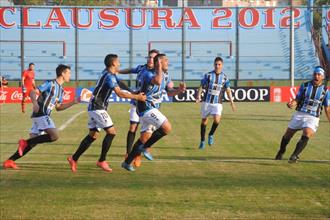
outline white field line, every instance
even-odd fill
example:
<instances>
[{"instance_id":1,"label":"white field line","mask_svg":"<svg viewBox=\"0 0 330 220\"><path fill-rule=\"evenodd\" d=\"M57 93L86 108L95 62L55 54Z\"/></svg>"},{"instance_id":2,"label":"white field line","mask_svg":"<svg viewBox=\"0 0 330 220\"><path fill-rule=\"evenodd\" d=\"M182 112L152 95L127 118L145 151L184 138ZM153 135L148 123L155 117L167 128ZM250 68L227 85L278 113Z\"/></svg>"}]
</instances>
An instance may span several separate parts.
<instances>
[{"instance_id":1,"label":"white field line","mask_svg":"<svg viewBox=\"0 0 330 220\"><path fill-rule=\"evenodd\" d=\"M57 129L60 131L62 131L71 123L80 115L86 111L81 111L77 113L70 118L68 119L70 120L68 120Z\"/></svg>"}]
</instances>

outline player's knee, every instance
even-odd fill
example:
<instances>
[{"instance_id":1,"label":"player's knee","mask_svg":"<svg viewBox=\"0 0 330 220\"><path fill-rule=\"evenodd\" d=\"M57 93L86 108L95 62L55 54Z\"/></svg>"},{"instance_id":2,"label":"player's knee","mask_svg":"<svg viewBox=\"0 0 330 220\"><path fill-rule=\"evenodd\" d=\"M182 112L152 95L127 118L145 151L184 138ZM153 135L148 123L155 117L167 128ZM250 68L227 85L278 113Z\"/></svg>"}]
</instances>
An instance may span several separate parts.
<instances>
[{"instance_id":1,"label":"player's knee","mask_svg":"<svg viewBox=\"0 0 330 220\"><path fill-rule=\"evenodd\" d=\"M136 123L132 123L130 126L129 131L135 133L137 129L137 124Z\"/></svg>"},{"instance_id":2,"label":"player's knee","mask_svg":"<svg viewBox=\"0 0 330 220\"><path fill-rule=\"evenodd\" d=\"M167 136L170 132L171 132L172 128L171 124L167 121L167 123L166 121L162 127L163 131Z\"/></svg>"},{"instance_id":3,"label":"player's knee","mask_svg":"<svg viewBox=\"0 0 330 220\"><path fill-rule=\"evenodd\" d=\"M50 136L51 141L53 142L58 140L59 139L59 135L56 133L52 134Z\"/></svg>"},{"instance_id":4,"label":"player's knee","mask_svg":"<svg viewBox=\"0 0 330 220\"><path fill-rule=\"evenodd\" d=\"M110 127L112 128L109 128L105 130L107 134L114 136L116 135L116 129L114 127Z\"/></svg>"}]
</instances>

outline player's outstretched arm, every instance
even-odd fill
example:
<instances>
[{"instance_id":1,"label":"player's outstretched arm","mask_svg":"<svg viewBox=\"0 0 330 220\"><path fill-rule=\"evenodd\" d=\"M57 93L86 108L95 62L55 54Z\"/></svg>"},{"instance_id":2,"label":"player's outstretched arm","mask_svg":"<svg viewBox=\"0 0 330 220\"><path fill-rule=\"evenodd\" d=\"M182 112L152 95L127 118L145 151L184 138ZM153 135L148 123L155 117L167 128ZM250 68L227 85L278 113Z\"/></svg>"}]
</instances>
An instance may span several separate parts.
<instances>
[{"instance_id":1,"label":"player's outstretched arm","mask_svg":"<svg viewBox=\"0 0 330 220\"><path fill-rule=\"evenodd\" d=\"M121 74L130 74L131 73L131 69L130 68L126 68L128 69L119 70L118 73Z\"/></svg>"},{"instance_id":2,"label":"player's outstretched arm","mask_svg":"<svg viewBox=\"0 0 330 220\"><path fill-rule=\"evenodd\" d=\"M134 93L134 91L127 86L121 79L118 83L119 87L122 89L129 91L130 93Z\"/></svg>"},{"instance_id":3,"label":"player's outstretched arm","mask_svg":"<svg viewBox=\"0 0 330 220\"><path fill-rule=\"evenodd\" d=\"M64 103L56 104L56 106L55 107L57 111L61 111L71 107L72 106L79 103L80 101L80 97L76 97L74 101L68 103Z\"/></svg>"},{"instance_id":4,"label":"player's outstretched arm","mask_svg":"<svg viewBox=\"0 0 330 220\"><path fill-rule=\"evenodd\" d=\"M168 96L174 96L184 92L186 89L186 84L184 82L180 82L179 88L175 89L173 88L173 84L172 86L167 88L167 92Z\"/></svg>"},{"instance_id":5,"label":"player's outstretched arm","mask_svg":"<svg viewBox=\"0 0 330 220\"><path fill-rule=\"evenodd\" d=\"M120 86L116 86L114 89L115 92L119 97L124 98L134 99L140 101L146 101L146 97L144 93L133 94L131 93L122 91L119 87Z\"/></svg>"},{"instance_id":6,"label":"player's outstretched arm","mask_svg":"<svg viewBox=\"0 0 330 220\"><path fill-rule=\"evenodd\" d=\"M231 104L232 111L235 112L236 110L237 109L235 104L234 103L231 90L229 86L226 90L227 95Z\"/></svg>"}]
</instances>

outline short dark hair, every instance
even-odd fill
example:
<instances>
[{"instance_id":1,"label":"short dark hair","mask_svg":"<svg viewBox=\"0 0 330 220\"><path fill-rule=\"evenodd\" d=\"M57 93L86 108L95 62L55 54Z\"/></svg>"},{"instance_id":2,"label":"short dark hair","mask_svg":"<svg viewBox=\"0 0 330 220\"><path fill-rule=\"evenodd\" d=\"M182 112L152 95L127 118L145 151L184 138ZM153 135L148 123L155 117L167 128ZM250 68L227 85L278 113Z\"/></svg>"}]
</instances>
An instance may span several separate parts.
<instances>
[{"instance_id":1,"label":"short dark hair","mask_svg":"<svg viewBox=\"0 0 330 220\"><path fill-rule=\"evenodd\" d=\"M106 55L106 56L104 60L104 63L107 68L112 66L114 61L114 60L118 58L118 55L114 54L110 54Z\"/></svg>"},{"instance_id":2,"label":"short dark hair","mask_svg":"<svg viewBox=\"0 0 330 220\"><path fill-rule=\"evenodd\" d=\"M153 62L154 60L154 66L158 61L158 60L167 55L165 54L159 53L161 54L158 54L155 56Z\"/></svg>"},{"instance_id":3,"label":"short dark hair","mask_svg":"<svg viewBox=\"0 0 330 220\"><path fill-rule=\"evenodd\" d=\"M65 65L63 64L59 64L57 68L56 69L56 73L57 77L61 76L63 72L67 69L71 69L70 66Z\"/></svg>"},{"instance_id":4,"label":"short dark hair","mask_svg":"<svg viewBox=\"0 0 330 220\"><path fill-rule=\"evenodd\" d=\"M160 53L159 50L155 49L153 49L149 51L148 54L149 55L151 55L153 53L159 54Z\"/></svg>"},{"instance_id":5,"label":"short dark hair","mask_svg":"<svg viewBox=\"0 0 330 220\"><path fill-rule=\"evenodd\" d=\"M36 65L33 63L29 63L29 67L32 65Z\"/></svg>"},{"instance_id":6,"label":"short dark hair","mask_svg":"<svg viewBox=\"0 0 330 220\"><path fill-rule=\"evenodd\" d=\"M214 64L219 61L221 61L223 64L223 59L220 57L216 57L214 60Z\"/></svg>"}]
</instances>

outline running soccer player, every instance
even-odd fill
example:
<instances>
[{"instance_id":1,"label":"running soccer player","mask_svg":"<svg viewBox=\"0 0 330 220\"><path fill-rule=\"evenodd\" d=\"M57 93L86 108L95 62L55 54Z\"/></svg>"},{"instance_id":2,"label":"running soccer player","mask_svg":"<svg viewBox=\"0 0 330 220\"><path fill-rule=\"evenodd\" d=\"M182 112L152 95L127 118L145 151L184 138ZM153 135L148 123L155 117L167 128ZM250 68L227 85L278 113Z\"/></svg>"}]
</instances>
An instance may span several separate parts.
<instances>
[{"instance_id":1,"label":"running soccer player","mask_svg":"<svg viewBox=\"0 0 330 220\"><path fill-rule=\"evenodd\" d=\"M323 81L325 72L322 67L318 66L314 68L313 80L306 82L301 84L296 98L286 104L291 109L295 108L296 112L294 113L286 131L282 138L279 150L274 160L282 160L284 154L287 146L291 139L298 130L303 130L303 134L298 142L294 151L290 157L288 163L297 163L299 159L299 155L303 150L306 146L310 138L314 135L317 130L319 123L319 118L321 114L323 105L325 108L325 113L329 122L330 122L330 92L324 84L323 86Z\"/></svg>"},{"instance_id":2,"label":"running soccer player","mask_svg":"<svg viewBox=\"0 0 330 220\"><path fill-rule=\"evenodd\" d=\"M31 96L30 95L31 91L35 89L35 75L34 71L35 65L34 63L30 63L28 69L24 70L22 74L21 80L22 86L22 91L23 95L22 96L21 109L22 113L25 113L25 108L26 98Z\"/></svg>"},{"instance_id":3,"label":"running soccer player","mask_svg":"<svg viewBox=\"0 0 330 220\"><path fill-rule=\"evenodd\" d=\"M134 159L142 153L149 160L153 160L152 155L146 150L149 148L155 143L170 132L172 128L168 119L158 110L162 101L164 90L171 96L184 92L186 87L184 83L181 83L178 89L168 88L171 83L170 77L168 73L168 59L165 54L159 54L154 57L155 68L151 70L144 70L141 76L141 92L145 93L147 97L146 102L137 101L137 112L140 118L141 128L141 135L138 141L134 145L132 150L122 164L122 167L129 171L134 171L135 169L131 164Z\"/></svg>"},{"instance_id":4,"label":"running soccer player","mask_svg":"<svg viewBox=\"0 0 330 220\"><path fill-rule=\"evenodd\" d=\"M146 96L142 93L137 94L133 94L126 92L122 91L119 86L119 80L116 75L119 70L120 62L118 56L114 54L109 54L104 58L104 63L106 67L97 83L95 89L94 89L92 98L90 100L88 107L88 113L89 119L88 123L89 133L81 142L78 148L75 153L67 158L68 161L73 172L77 172L77 163L79 158L89 147L97 138L99 135L101 128L107 133L103 140L102 145L102 149L100 157L96 164L99 167L103 170L107 172L111 172L112 170L109 165L106 161L106 155L110 148L112 141L115 137L116 133L111 117L107 114L107 109L112 91L114 91L119 97L126 98L135 99L143 102L146 100Z\"/></svg>"},{"instance_id":5,"label":"running soccer player","mask_svg":"<svg viewBox=\"0 0 330 220\"><path fill-rule=\"evenodd\" d=\"M59 137L58 132L53 121L50 116L51 113L54 107L58 111L64 110L79 102L79 99L75 99L75 100L69 103L62 103L64 91L61 85L65 82L69 82L71 74L70 67L62 64L60 64L56 69L56 79L51 81L47 81L38 87L39 95L38 99L36 99L36 91L32 89L30 94L33 105L33 112L31 117L33 122L32 127L30 133L30 138L26 140L22 139L18 141L18 150L7 160L3 164L3 166L6 170L7 168L18 169L18 167L15 162L16 160L20 158L26 154L33 148L38 144L56 141Z\"/></svg>"},{"instance_id":6,"label":"running soccer player","mask_svg":"<svg viewBox=\"0 0 330 220\"><path fill-rule=\"evenodd\" d=\"M137 113L136 112L136 100L132 99L130 103L131 104L130 109L130 125L127 136L126 153L125 159L130 152L131 152L133 143L134 143L135 138L139 123L139 117ZM150 70L154 68L153 58L158 54L160 54L158 50L153 49L148 52L147 63L143 65L139 65L135 68L130 69L126 69L119 71L119 73L124 74L132 73L137 74L136 79L136 90L138 91L140 90L141 82L141 73L145 70ZM135 166L139 166L140 164L140 157L137 157L135 161L134 159Z\"/></svg>"},{"instance_id":7,"label":"running soccer player","mask_svg":"<svg viewBox=\"0 0 330 220\"><path fill-rule=\"evenodd\" d=\"M214 70L208 73L206 73L201 81L201 85L199 88L197 97L196 102L199 103L202 101L201 110L202 119L200 127L201 127L201 139L199 149L205 149L205 136L206 128L208 121L208 116L213 116L213 124L211 129L208 135L208 143L210 146L214 144L214 134L220 122L223 107L222 106L222 101L225 90L231 103L232 111L236 111L236 107L233 101L230 86L230 82L226 74L222 72L223 66L223 59L220 57L216 57L214 61ZM205 93L202 100L201 98L202 90L205 89Z\"/></svg>"}]
</instances>

